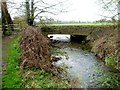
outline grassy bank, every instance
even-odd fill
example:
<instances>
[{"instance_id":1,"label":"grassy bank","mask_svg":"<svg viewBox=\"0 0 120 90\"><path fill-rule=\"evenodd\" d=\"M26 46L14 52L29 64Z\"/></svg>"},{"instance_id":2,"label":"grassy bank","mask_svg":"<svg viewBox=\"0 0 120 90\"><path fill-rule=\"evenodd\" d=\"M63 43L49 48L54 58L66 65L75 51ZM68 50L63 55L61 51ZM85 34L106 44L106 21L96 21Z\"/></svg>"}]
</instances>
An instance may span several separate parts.
<instances>
[{"instance_id":1,"label":"grassy bank","mask_svg":"<svg viewBox=\"0 0 120 90\"><path fill-rule=\"evenodd\" d=\"M44 70L40 70L35 68L29 69L27 66L24 70L22 74L19 71L20 67L19 62L20 64L19 60L20 52L18 46L19 48L19 37L16 37L12 40L11 41L8 46L9 46L7 51L8 55L6 63L6 67L3 72L4 72L3 79L3 88L66 88L68 87L68 83L67 80L63 79L59 79L51 74L51 73L43 71Z\"/></svg>"},{"instance_id":2,"label":"grassy bank","mask_svg":"<svg viewBox=\"0 0 120 90\"><path fill-rule=\"evenodd\" d=\"M21 87L23 83L22 78L20 75L19 70L19 53L18 42L19 38L17 37L11 41L8 45L9 46L7 50L7 53L8 57L7 55L6 66L5 71L2 72L4 72L3 79L3 88L20 88Z\"/></svg>"}]
</instances>

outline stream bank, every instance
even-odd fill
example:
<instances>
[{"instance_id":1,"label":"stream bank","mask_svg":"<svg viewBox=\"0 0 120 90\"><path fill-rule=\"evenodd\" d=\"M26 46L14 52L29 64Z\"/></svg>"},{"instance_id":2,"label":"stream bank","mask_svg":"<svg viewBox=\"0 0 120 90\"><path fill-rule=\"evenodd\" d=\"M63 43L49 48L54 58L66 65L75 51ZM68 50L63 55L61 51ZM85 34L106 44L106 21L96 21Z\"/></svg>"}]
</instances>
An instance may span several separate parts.
<instances>
[{"instance_id":1,"label":"stream bank","mask_svg":"<svg viewBox=\"0 0 120 90\"><path fill-rule=\"evenodd\" d=\"M98 31L100 30L92 32L90 35L88 35L87 39L90 40L91 45L92 49L91 47L91 52L95 53L95 55L101 59L106 65L114 69L114 70L117 69L115 70L120 71L120 67L119 56L120 58L119 54L120 56L119 51L119 47L120 43L118 37L119 39L118 34L118 28L116 27L109 30L106 30L106 28L103 32L103 30Z\"/></svg>"}]
</instances>

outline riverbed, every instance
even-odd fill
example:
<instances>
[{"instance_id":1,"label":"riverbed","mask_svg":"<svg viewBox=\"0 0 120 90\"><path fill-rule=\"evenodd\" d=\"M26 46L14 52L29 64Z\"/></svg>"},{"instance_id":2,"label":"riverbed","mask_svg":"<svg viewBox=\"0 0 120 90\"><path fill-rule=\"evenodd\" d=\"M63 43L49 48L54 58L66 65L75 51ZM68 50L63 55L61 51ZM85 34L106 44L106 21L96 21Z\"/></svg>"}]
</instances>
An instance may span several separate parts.
<instances>
[{"instance_id":1,"label":"riverbed","mask_svg":"<svg viewBox=\"0 0 120 90\"><path fill-rule=\"evenodd\" d=\"M114 72L108 67L98 58L94 55L94 53L89 52L85 50L82 50L81 46L79 42L74 42L64 43L60 42L55 44L58 46L61 46L58 48L53 48L54 52L51 56L60 57L60 60L56 62L53 63L56 65L62 67L64 66L65 71L66 69L67 75L61 75L61 77L66 78L68 79L70 83L72 88L120 88L120 76L119 78L120 73L118 72Z\"/></svg>"}]
</instances>

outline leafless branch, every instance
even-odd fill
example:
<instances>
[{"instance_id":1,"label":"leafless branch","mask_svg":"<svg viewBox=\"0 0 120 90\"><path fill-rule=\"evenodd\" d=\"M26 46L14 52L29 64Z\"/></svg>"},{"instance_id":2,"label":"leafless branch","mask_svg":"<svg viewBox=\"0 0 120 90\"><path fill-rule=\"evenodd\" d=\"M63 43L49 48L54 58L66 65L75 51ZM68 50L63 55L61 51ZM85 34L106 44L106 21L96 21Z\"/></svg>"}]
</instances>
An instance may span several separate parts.
<instances>
[{"instance_id":1,"label":"leafless branch","mask_svg":"<svg viewBox=\"0 0 120 90\"><path fill-rule=\"evenodd\" d=\"M103 9L104 13L106 13L107 11L108 15L104 16L106 15L99 15L104 17L107 18L111 18L111 19L116 17L117 13L117 2L114 2L114 0L99 0L102 2L99 2Z\"/></svg>"},{"instance_id":2,"label":"leafless branch","mask_svg":"<svg viewBox=\"0 0 120 90\"><path fill-rule=\"evenodd\" d=\"M53 5L46 3L43 0L40 0L42 3L48 6L42 6L40 8L39 7L35 7L35 12L38 12L35 16L35 19L39 14L41 14L41 13L50 13L50 14L57 15L58 14L58 12L66 12L66 11L64 11L61 9L59 10L55 8L58 5L62 4L63 2L59 2L55 4L52 4ZM50 9L48 10L48 9ZM51 11L52 10L52 11ZM39 11L39 12L38 11Z\"/></svg>"}]
</instances>

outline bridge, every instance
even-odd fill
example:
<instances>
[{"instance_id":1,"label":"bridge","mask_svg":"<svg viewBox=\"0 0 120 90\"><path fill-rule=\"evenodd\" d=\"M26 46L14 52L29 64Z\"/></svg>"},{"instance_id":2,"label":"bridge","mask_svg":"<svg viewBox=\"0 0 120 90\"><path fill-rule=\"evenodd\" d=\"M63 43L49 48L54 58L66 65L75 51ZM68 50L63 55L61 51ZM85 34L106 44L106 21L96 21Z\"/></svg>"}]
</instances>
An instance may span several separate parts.
<instances>
[{"instance_id":1,"label":"bridge","mask_svg":"<svg viewBox=\"0 0 120 90\"><path fill-rule=\"evenodd\" d=\"M43 27L43 30L44 32L48 32L50 34L63 34L78 35L83 35L87 36L94 32L98 33L101 32L110 30L116 28L112 26L50 26L48 27Z\"/></svg>"}]
</instances>

